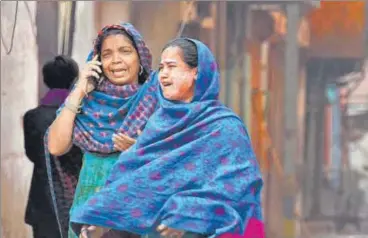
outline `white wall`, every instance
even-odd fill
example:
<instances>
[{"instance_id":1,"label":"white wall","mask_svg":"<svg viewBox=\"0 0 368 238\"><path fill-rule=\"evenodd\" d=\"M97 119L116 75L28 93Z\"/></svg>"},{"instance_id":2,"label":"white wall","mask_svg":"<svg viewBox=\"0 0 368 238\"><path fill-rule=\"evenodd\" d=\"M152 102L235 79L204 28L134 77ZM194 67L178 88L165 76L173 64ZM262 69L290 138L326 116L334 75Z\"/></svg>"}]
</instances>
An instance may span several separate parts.
<instances>
[{"instance_id":1,"label":"white wall","mask_svg":"<svg viewBox=\"0 0 368 238\"><path fill-rule=\"evenodd\" d=\"M10 55L6 55L5 48L1 44L1 157L1 212L2 234L2 238L16 238L31 237L30 227L24 224L24 217L25 205L28 197L28 193L33 165L28 160L24 154L22 122L22 116L27 110L36 106L38 98L38 70L37 47L31 23L35 21L35 11L36 1L26 2L30 8L31 15L29 15L24 2L19 1L18 18L15 32L13 49ZM1 1L1 29L6 45L10 47L11 34L15 10L15 1L9 2Z\"/></svg>"},{"instance_id":2,"label":"white wall","mask_svg":"<svg viewBox=\"0 0 368 238\"><path fill-rule=\"evenodd\" d=\"M77 61L81 68L85 62L85 61L88 54L92 48L93 44L93 40L95 39L97 32L95 28L95 2L77 1L76 5L75 28L73 47L72 55L73 59Z\"/></svg>"}]
</instances>

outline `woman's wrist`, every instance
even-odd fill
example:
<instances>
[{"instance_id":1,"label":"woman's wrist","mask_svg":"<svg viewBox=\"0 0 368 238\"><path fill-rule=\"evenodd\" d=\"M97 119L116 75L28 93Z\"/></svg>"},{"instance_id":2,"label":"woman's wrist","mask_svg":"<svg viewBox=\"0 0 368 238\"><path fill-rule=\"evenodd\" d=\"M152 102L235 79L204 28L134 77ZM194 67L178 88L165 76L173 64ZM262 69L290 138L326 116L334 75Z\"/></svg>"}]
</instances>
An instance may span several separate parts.
<instances>
[{"instance_id":1,"label":"woman's wrist","mask_svg":"<svg viewBox=\"0 0 368 238\"><path fill-rule=\"evenodd\" d=\"M84 90L80 88L77 86L69 95L67 99L69 102L77 106L79 106L81 103L84 97L86 96Z\"/></svg>"}]
</instances>

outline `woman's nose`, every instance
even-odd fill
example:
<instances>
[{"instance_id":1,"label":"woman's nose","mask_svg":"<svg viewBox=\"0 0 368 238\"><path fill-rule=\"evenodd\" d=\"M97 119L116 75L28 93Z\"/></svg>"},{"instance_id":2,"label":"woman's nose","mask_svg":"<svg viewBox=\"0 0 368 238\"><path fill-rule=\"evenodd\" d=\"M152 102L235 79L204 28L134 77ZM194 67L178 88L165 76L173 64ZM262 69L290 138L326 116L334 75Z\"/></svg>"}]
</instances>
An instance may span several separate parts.
<instances>
[{"instance_id":1,"label":"woman's nose","mask_svg":"<svg viewBox=\"0 0 368 238\"><path fill-rule=\"evenodd\" d=\"M161 79L162 78L165 79L169 76L168 75L167 71L162 70L159 75Z\"/></svg>"},{"instance_id":2,"label":"woman's nose","mask_svg":"<svg viewBox=\"0 0 368 238\"><path fill-rule=\"evenodd\" d=\"M122 59L119 54L113 54L112 61L114 63L119 63L123 60Z\"/></svg>"},{"instance_id":3,"label":"woman's nose","mask_svg":"<svg viewBox=\"0 0 368 238\"><path fill-rule=\"evenodd\" d=\"M161 73L157 76L159 76L158 79L159 77L159 81L161 81L161 82L167 79L167 75L165 75Z\"/></svg>"},{"instance_id":4,"label":"woman's nose","mask_svg":"<svg viewBox=\"0 0 368 238\"><path fill-rule=\"evenodd\" d=\"M165 75L167 78L169 71L168 67L163 67L161 71L162 75Z\"/></svg>"}]
</instances>

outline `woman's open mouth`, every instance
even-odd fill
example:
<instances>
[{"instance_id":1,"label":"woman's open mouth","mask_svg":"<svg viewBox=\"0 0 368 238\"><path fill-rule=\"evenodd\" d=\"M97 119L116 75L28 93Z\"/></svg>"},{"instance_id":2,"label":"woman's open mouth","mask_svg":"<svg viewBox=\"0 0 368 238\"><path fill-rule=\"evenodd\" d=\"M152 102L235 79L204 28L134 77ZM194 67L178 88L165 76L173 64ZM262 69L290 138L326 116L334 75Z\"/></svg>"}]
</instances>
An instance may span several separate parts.
<instances>
[{"instance_id":1,"label":"woman's open mouth","mask_svg":"<svg viewBox=\"0 0 368 238\"><path fill-rule=\"evenodd\" d=\"M164 87L168 87L172 85L172 83L170 82L161 82L161 85Z\"/></svg>"},{"instance_id":2,"label":"woman's open mouth","mask_svg":"<svg viewBox=\"0 0 368 238\"><path fill-rule=\"evenodd\" d=\"M123 77L125 74L127 70L125 69L115 69L111 70L111 71L114 77Z\"/></svg>"}]
</instances>

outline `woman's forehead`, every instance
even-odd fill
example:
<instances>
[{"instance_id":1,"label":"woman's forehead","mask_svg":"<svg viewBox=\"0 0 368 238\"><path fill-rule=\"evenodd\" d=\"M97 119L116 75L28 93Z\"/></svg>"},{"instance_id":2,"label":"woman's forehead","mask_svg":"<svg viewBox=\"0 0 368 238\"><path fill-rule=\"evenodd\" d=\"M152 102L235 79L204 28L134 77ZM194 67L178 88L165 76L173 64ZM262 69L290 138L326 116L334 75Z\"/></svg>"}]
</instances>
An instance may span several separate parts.
<instances>
[{"instance_id":1,"label":"woman's forehead","mask_svg":"<svg viewBox=\"0 0 368 238\"><path fill-rule=\"evenodd\" d=\"M133 45L130 39L124 35L122 34L117 34L113 35L110 35L105 38L102 43L102 48L104 48L114 46L133 46Z\"/></svg>"},{"instance_id":2,"label":"woman's forehead","mask_svg":"<svg viewBox=\"0 0 368 238\"><path fill-rule=\"evenodd\" d=\"M170 63L175 62L177 63L184 60L182 58L182 53L180 48L178 47L169 47L163 51L161 55L161 63Z\"/></svg>"},{"instance_id":3,"label":"woman's forehead","mask_svg":"<svg viewBox=\"0 0 368 238\"><path fill-rule=\"evenodd\" d=\"M166 63L167 64L171 63L175 63L179 62L175 59L171 59L169 58L167 59L163 59L162 58L161 63Z\"/></svg>"}]
</instances>

